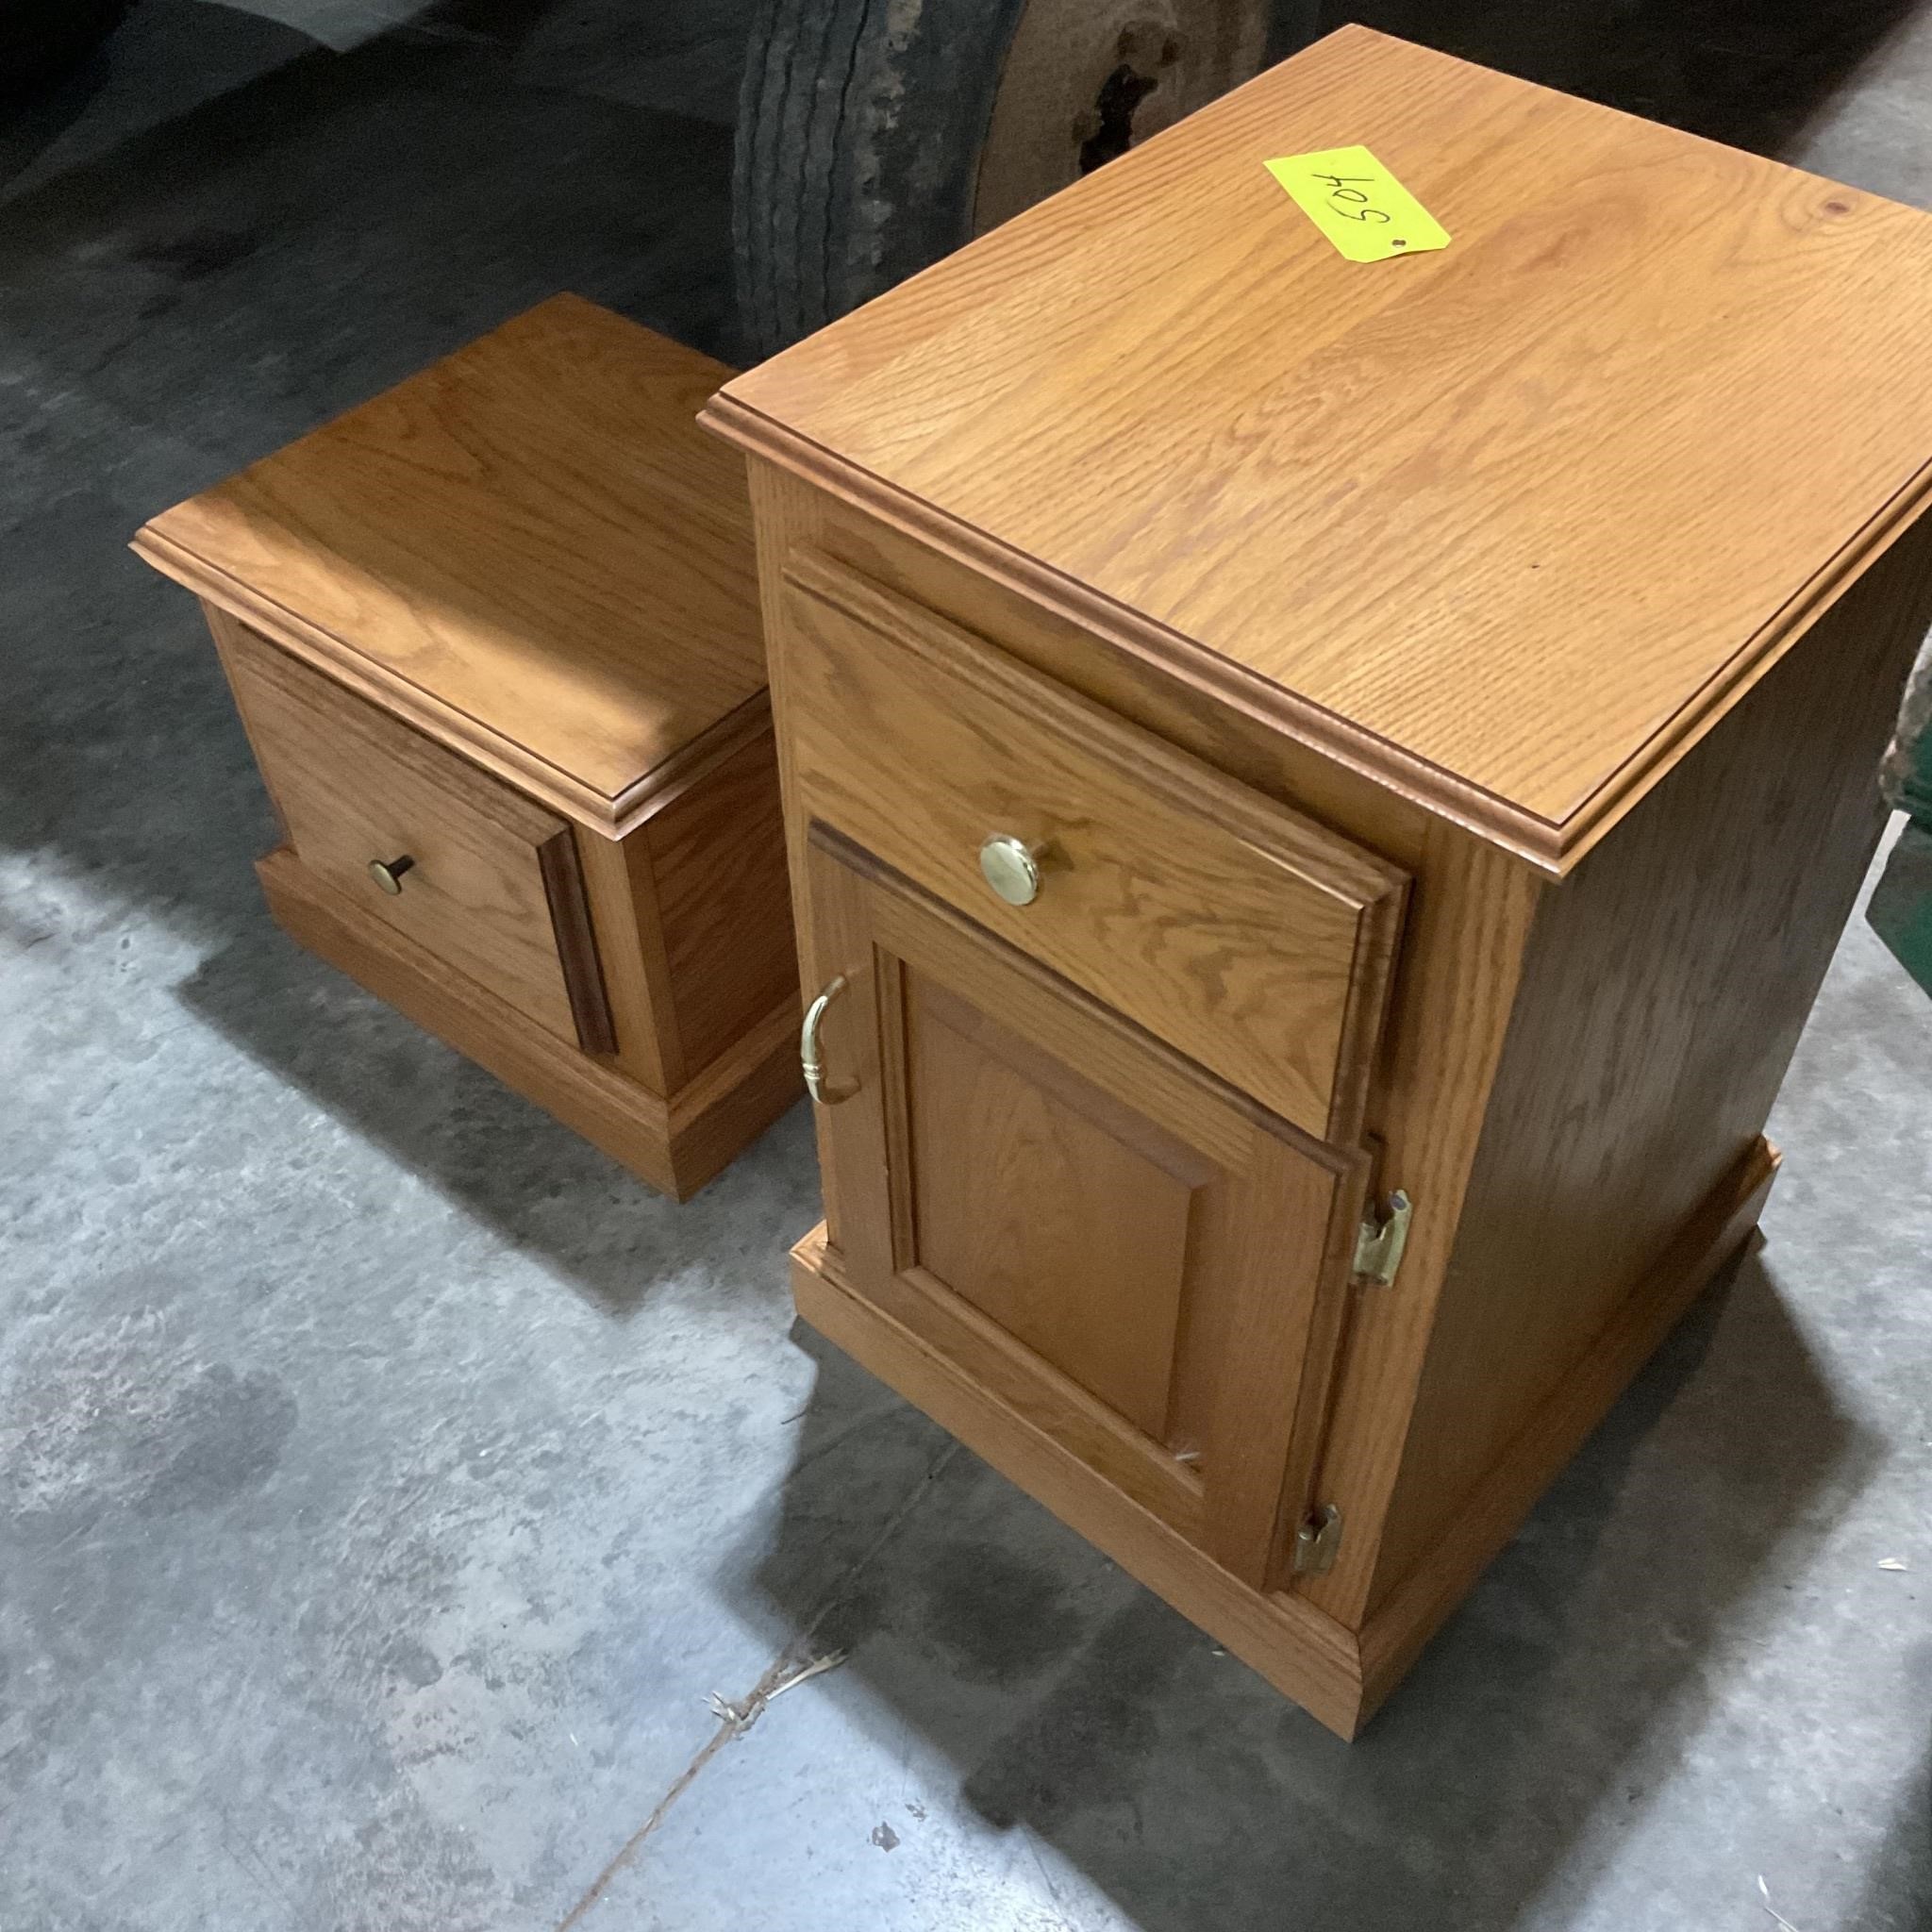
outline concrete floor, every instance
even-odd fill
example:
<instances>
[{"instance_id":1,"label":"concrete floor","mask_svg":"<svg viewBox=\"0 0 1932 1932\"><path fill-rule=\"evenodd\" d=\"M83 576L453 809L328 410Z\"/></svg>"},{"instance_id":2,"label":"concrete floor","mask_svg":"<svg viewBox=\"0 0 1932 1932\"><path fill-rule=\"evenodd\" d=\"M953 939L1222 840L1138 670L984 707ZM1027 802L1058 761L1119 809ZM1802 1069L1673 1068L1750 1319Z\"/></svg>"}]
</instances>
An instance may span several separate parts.
<instances>
[{"instance_id":1,"label":"concrete floor","mask_svg":"<svg viewBox=\"0 0 1932 1932\"><path fill-rule=\"evenodd\" d=\"M94 73L0 126L0 1927L6 1932L496 1932L895 1928L1625 1932L1771 1926L1763 1896L1798 1932L1907 1932L1932 1924L1927 1721L1932 1719L1932 1009L1864 928L1850 927L1772 1127L1789 1156L1758 1257L1692 1314L1358 1745L1341 1745L791 1318L781 1253L817 1213L807 1122L791 1115L696 1203L678 1210L279 938L247 868L271 824L194 608L120 547L138 522L557 288L570 286L710 349L728 352L725 192L739 0L441 7L282 0L273 12L144 0ZM1561 9L1417 5L1374 20L1932 204L1932 11L1840 5L1777 27L1760 5ZM843 1649L848 1657L731 1737L707 1698L743 1699L774 1666Z\"/></svg>"}]
</instances>

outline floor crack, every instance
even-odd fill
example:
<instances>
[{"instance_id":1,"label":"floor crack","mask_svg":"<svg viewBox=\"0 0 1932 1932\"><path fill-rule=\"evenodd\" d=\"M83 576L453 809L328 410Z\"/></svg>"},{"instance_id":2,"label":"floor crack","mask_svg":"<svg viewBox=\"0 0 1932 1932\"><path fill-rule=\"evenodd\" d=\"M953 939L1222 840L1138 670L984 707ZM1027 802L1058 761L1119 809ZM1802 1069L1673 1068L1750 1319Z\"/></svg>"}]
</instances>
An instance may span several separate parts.
<instances>
[{"instance_id":1,"label":"floor crack","mask_svg":"<svg viewBox=\"0 0 1932 1932\"><path fill-rule=\"evenodd\" d=\"M813 1656L815 1635L828 1617L849 1598L858 1577L895 1536L957 1454L959 1444L950 1441L943 1446L862 1552L841 1572L797 1635L784 1647L743 1698L726 1701L713 1692L710 1705L720 1721L714 1733L677 1776L644 1821L614 1855L557 1926L555 1932L573 1932L662 1824L671 1809L716 1755L730 1741L745 1734L773 1698L805 1679L831 1668L844 1657Z\"/></svg>"}]
</instances>

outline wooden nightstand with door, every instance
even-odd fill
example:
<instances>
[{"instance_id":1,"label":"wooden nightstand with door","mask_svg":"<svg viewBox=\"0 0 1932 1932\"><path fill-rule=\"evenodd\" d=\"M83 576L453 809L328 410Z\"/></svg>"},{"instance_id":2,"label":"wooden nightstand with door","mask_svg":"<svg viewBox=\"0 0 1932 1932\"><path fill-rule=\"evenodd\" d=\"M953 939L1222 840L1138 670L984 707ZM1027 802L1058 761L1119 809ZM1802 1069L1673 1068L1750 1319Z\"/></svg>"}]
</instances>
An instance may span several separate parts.
<instances>
[{"instance_id":1,"label":"wooden nightstand with door","mask_svg":"<svg viewBox=\"0 0 1932 1932\"><path fill-rule=\"evenodd\" d=\"M1932 217L1354 28L1337 34L722 391L707 420L749 453L827 1213L793 1256L799 1312L1337 1730L1356 1730L1685 1307L1750 1237L1777 1164L1761 1130L1879 829L1874 771L1913 648L1932 613ZM1361 142L1449 231L1448 247L1383 261L1346 260L1275 184L1267 160Z\"/></svg>"}]
</instances>

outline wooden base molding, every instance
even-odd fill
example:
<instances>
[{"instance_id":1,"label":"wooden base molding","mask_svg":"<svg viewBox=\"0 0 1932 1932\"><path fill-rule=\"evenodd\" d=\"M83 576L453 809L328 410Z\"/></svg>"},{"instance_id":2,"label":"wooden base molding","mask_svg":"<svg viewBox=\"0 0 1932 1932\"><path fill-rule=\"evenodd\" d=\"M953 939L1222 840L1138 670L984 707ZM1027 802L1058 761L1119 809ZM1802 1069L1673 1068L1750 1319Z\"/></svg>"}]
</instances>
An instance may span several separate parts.
<instances>
[{"instance_id":1,"label":"wooden base molding","mask_svg":"<svg viewBox=\"0 0 1932 1932\"><path fill-rule=\"evenodd\" d=\"M1449 1531L1357 1635L1291 1591L1257 1591L1228 1572L897 1321L852 1290L821 1224L791 1250L792 1285L800 1317L906 1397L1341 1738L1355 1738L1484 1567L1508 1542L1538 1498L1601 1421L1627 1382L1704 1290L1751 1240L1779 1163L1775 1149L1760 1138L1628 1299L1615 1320L1467 1502Z\"/></svg>"},{"instance_id":2,"label":"wooden base molding","mask_svg":"<svg viewBox=\"0 0 1932 1932\"><path fill-rule=\"evenodd\" d=\"M744 1144L798 1098L797 1003L789 998L668 1101L569 1046L477 982L463 976L393 929L364 919L336 893L311 877L286 848L267 855L256 867L274 917L291 936L576 1131L651 1185L683 1201L712 1178Z\"/></svg>"}]
</instances>

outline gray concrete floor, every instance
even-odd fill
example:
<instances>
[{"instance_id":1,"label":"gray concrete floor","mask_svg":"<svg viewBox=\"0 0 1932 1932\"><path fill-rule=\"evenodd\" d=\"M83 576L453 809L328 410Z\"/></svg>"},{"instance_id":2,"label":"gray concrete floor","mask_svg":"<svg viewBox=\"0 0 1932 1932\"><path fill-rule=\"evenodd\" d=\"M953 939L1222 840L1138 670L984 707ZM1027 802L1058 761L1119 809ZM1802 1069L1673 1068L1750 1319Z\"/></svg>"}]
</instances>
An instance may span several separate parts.
<instances>
[{"instance_id":1,"label":"gray concrete floor","mask_svg":"<svg viewBox=\"0 0 1932 1932\"><path fill-rule=\"evenodd\" d=\"M212 1932L902 1927L1248 1932L1248 1928L1759 1928L1769 1901L1800 1932L1904 1932L1932 1924L1927 1724L1931 1709L1932 1010L1859 923L1849 929L1773 1125L1789 1155L1760 1256L1694 1311L1358 1745L1344 1748L852 1365L791 1325L780 1257L817 1211L807 1123L791 1115L693 1205L677 1210L277 936L249 876L270 823L194 608L120 547L139 521L560 286L727 353L726 190L739 0L411 7L277 0L273 12L144 0L96 70L0 126L0 1927ZM1422 7L1371 15L1466 52L1932 203L1932 8L1825 8L1782 25L1763 7ZM744 1698L776 1661L848 1653L729 1739L707 1697Z\"/></svg>"}]
</instances>

